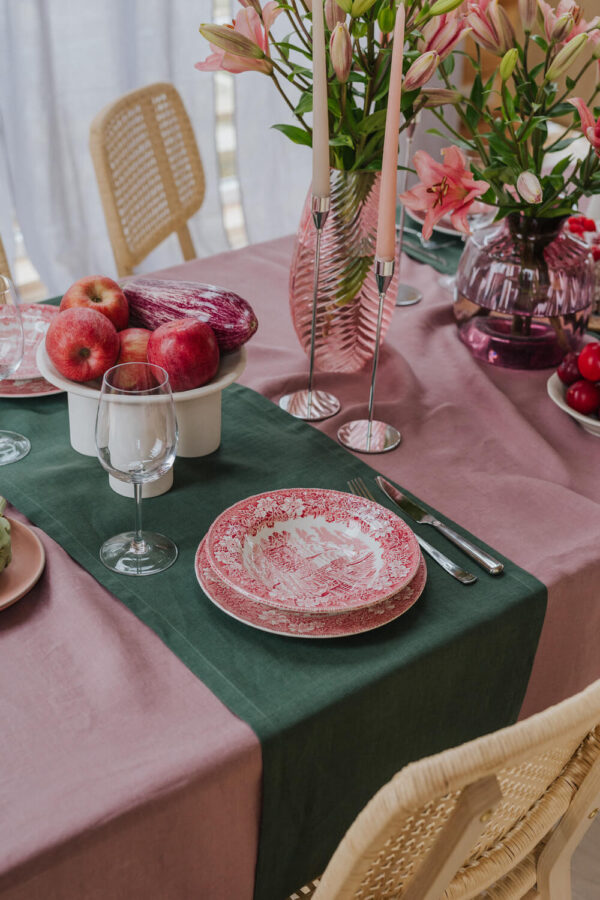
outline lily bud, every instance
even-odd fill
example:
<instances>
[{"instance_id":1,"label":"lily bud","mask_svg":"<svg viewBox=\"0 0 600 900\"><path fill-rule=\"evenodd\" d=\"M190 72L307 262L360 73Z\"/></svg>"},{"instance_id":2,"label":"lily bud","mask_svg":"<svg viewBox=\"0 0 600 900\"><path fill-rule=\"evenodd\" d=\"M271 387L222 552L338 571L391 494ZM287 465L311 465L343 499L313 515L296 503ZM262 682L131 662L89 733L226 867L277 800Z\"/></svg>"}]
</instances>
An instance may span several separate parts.
<instances>
[{"instance_id":1,"label":"lily bud","mask_svg":"<svg viewBox=\"0 0 600 900\"><path fill-rule=\"evenodd\" d=\"M387 34L393 32L395 24L396 13L395 8L393 9L383 5L378 14L377 21L382 33Z\"/></svg>"},{"instance_id":2,"label":"lily bud","mask_svg":"<svg viewBox=\"0 0 600 900\"><path fill-rule=\"evenodd\" d=\"M600 57L600 40L596 40L594 44L592 52L592 58L597 59L597 61Z\"/></svg>"},{"instance_id":3,"label":"lily bud","mask_svg":"<svg viewBox=\"0 0 600 900\"><path fill-rule=\"evenodd\" d=\"M432 6L429 11L430 16L436 16L448 13L459 7L463 2L463 0L437 0Z\"/></svg>"},{"instance_id":4,"label":"lily bud","mask_svg":"<svg viewBox=\"0 0 600 900\"><path fill-rule=\"evenodd\" d=\"M542 200L543 194L541 185L536 175L531 172L522 172L519 176L517 182L517 190L523 200L530 204L539 204Z\"/></svg>"},{"instance_id":5,"label":"lily bud","mask_svg":"<svg viewBox=\"0 0 600 900\"><path fill-rule=\"evenodd\" d=\"M503 54L515 45L515 35L514 30L506 12L503 7L499 6L498 0L492 0L488 7L487 12L489 20L498 36L498 45L497 52Z\"/></svg>"},{"instance_id":6,"label":"lily bud","mask_svg":"<svg viewBox=\"0 0 600 900\"><path fill-rule=\"evenodd\" d=\"M425 99L424 108L433 108L445 105L454 105L461 102L462 98L461 91L441 88L433 88L422 91L422 95Z\"/></svg>"},{"instance_id":7,"label":"lily bud","mask_svg":"<svg viewBox=\"0 0 600 900\"><path fill-rule=\"evenodd\" d=\"M559 51L554 60L548 69L545 77L545 81L553 81L562 75L571 65L581 52L588 40L588 34L582 33L572 39Z\"/></svg>"},{"instance_id":8,"label":"lily bud","mask_svg":"<svg viewBox=\"0 0 600 900\"><path fill-rule=\"evenodd\" d=\"M440 58L438 53L434 51L428 51L416 59L412 64L404 77L403 86L403 91L410 91L420 87L426 83L433 75L438 65Z\"/></svg>"},{"instance_id":9,"label":"lily bud","mask_svg":"<svg viewBox=\"0 0 600 900\"><path fill-rule=\"evenodd\" d=\"M337 24L331 34L330 43L330 55L333 67L337 78L339 82L344 83L347 81L350 71L352 63L352 44L350 35L348 29L345 24Z\"/></svg>"},{"instance_id":10,"label":"lily bud","mask_svg":"<svg viewBox=\"0 0 600 900\"><path fill-rule=\"evenodd\" d=\"M558 17L551 32L551 42L561 42L570 34L575 24L573 17L570 13L566 13Z\"/></svg>"},{"instance_id":11,"label":"lily bud","mask_svg":"<svg viewBox=\"0 0 600 900\"><path fill-rule=\"evenodd\" d=\"M346 14L350 14L352 9L352 0L335 0L340 7ZM312 0L311 1L312 6Z\"/></svg>"},{"instance_id":12,"label":"lily bud","mask_svg":"<svg viewBox=\"0 0 600 900\"><path fill-rule=\"evenodd\" d=\"M263 59L266 55L258 45L240 33L235 31L231 27L208 24L204 24L200 26L200 32L209 42L222 49L233 54L244 58L259 59Z\"/></svg>"},{"instance_id":13,"label":"lily bud","mask_svg":"<svg viewBox=\"0 0 600 900\"><path fill-rule=\"evenodd\" d=\"M357 18L361 16L369 10L374 4L377 0L353 0L351 8L351 14L353 18Z\"/></svg>"},{"instance_id":14,"label":"lily bud","mask_svg":"<svg viewBox=\"0 0 600 900\"><path fill-rule=\"evenodd\" d=\"M523 29L526 33L530 33L537 19L538 9L537 0L518 0L519 15Z\"/></svg>"},{"instance_id":15,"label":"lily bud","mask_svg":"<svg viewBox=\"0 0 600 900\"><path fill-rule=\"evenodd\" d=\"M518 58L518 51L515 47L506 52L501 61L499 67L499 73L502 81L507 81L514 71Z\"/></svg>"},{"instance_id":16,"label":"lily bud","mask_svg":"<svg viewBox=\"0 0 600 900\"><path fill-rule=\"evenodd\" d=\"M325 14L325 19L328 29L332 32L337 24L344 22L346 14L336 1L337 0L325 0L324 8Z\"/></svg>"}]
</instances>

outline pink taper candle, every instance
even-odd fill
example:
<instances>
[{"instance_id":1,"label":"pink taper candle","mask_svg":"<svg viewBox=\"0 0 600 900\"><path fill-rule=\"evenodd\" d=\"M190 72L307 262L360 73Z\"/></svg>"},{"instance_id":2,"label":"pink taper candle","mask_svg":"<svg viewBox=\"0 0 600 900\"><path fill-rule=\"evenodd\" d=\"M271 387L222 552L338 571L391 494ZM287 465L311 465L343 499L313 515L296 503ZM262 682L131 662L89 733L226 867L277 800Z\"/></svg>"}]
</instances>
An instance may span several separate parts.
<instances>
[{"instance_id":1,"label":"pink taper candle","mask_svg":"<svg viewBox=\"0 0 600 900\"><path fill-rule=\"evenodd\" d=\"M376 256L382 260L393 260L395 256L395 237L397 178L397 165L398 159L402 74L404 46L405 12L404 6L400 5L397 10L394 32L384 144L380 188L376 249Z\"/></svg>"},{"instance_id":2,"label":"pink taper candle","mask_svg":"<svg viewBox=\"0 0 600 900\"><path fill-rule=\"evenodd\" d=\"M312 36L313 46L312 50L313 60L313 137L312 141L313 153L313 164L312 195L318 197L330 197L329 158L329 140L327 90L327 70L325 50L324 15L324 9L323 0L314 0L312 7L313 25Z\"/></svg>"}]
</instances>

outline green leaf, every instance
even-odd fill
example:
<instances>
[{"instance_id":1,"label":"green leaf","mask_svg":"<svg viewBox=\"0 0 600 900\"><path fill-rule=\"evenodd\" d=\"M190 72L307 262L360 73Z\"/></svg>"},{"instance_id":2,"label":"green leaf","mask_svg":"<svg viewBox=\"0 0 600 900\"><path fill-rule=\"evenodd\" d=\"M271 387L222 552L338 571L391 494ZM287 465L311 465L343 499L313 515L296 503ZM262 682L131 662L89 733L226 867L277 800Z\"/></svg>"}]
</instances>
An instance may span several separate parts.
<instances>
[{"instance_id":1,"label":"green leaf","mask_svg":"<svg viewBox=\"0 0 600 900\"><path fill-rule=\"evenodd\" d=\"M552 144L552 148L551 152L559 152L569 147L572 143L581 138L575 137L566 138L559 141L555 144Z\"/></svg>"},{"instance_id":2,"label":"green leaf","mask_svg":"<svg viewBox=\"0 0 600 900\"><path fill-rule=\"evenodd\" d=\"M547 53L548 49L548 44L546 40L540 35L532 35L531 40L541 48L544 53ZM542 66L543 68L543 63Z\"/></svg>"},{"instance_id":3,"label":"green leaf","mask_svg":"<svg viewBox=\"0 0 600 900\"><path fill-rule=\"evenodd\" d=\"M542 62L532 68L529 73L531 80L535 80L539 74L543 71L546 63Z\"/></svg>"},{"instance_id":4,"label":"green leaf","mask_svg":"<svg viewBox=\"0 0 600 900\"><path fill-rule=\"evenodd\" d=\"M385 124L387 111L386 109L382 109L371 114L362 119L358 124L358 131L362 134L368 134L374 131L381 130L385 130Z\"/></svg>"},{"instance_id":5,"label":"green leaf","mask_svg":"<svg viewBox=\"0 0 600 900\"><path fill-rule=\"evenodd\" d=\"M328 97L328 109L334 116L339 117L341 116L341 108L339 103L337 99L332 97Z\"/></svg>"},{"instance_id":6,"label":"green leaf","mask_svg":"<svg viewBox=\"0 0 600 900\"><path fill-rule=\"evenodd\" d=\"M345 147L354 148L354 143L351 136L347 134L341 133L329 139L329 145L333 147Z\"/></svg>"},{"instance_id":7,"label":"green leaf","mask_svg":"<svg viewBox=\"0 0 600 900\"><path fill-rule=\"evenodd\" d=\"M312 54L304 48L290 42L290 41L286 39L275 43L277 47L280 50L281 54L287 61L289 57L289 52L292 51L299 53L306 57L307 59L312 60Z\"/></svg>"},{"instance_id":8,"label":"green leaf","mask_svg":"<svg viewBox=\"0 0 600 900\"><path fill-rule=\"evenodd\" d=\"M311 69L298 65L294 64L292 66L290 74L286 77L291 81L295 75L301 75L306 77L312 80L313 73Z\"/></svg>"},{"instance_id":9,"label":"green leaf","mask_svg":"<svg viewBox=\"0 0 600 900\"><path fill-rule=\"evenodd\" d=\"M295 115L302 115L306 113L311 112L313 108L313 100L312 93L308 91L303 92L297 105L294 110Z\"/></svg>"},{"instance_id":10,"label":"green leaf","mask_svg":"<svg viewBox=\"0 0 600 900\"><path fill-rule=\"evenodd\" d=\"M276 124L270 127L281 132L292 141L297 144L308 146L312 146L312 135L300 127L286 124Z\"/></svg>"},{"instance_id":11,"label":"green leaf","mask_svg":"<svg viewBox=\"0 0 600 900\"><path fill-rule=\"evenodd\" d=\"M451 54L445 58L439 67L440 69L445 75L450 76L454 70L455 62L453 55Z\"/></svg>"},{"instance_id":12,"label":"green leaf","mask_svg":"<svg viewBox=\"0 0 600 900\"><path fill-rule=\"evenodd\" d=\"M482 80L480 75L478 72L474 79L470 97L472 103L477 109L481 110L484 102L484 94Z\"/></svg>"}]
</instances>

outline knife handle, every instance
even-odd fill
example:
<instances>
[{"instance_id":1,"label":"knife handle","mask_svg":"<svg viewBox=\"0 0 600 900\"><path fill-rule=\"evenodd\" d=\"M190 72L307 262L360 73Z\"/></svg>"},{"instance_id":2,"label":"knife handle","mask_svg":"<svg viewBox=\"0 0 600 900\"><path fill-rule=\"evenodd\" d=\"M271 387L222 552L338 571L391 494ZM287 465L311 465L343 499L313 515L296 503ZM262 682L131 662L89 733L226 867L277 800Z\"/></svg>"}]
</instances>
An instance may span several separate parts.
<instances>
[{"instance_id":1,"label":"knife handle","mask_svg":"<svg viewBox=\"0 0 600 900\"><path fill-rule=\"evenodd\" d=\"M502 573L504 568L504 564L476 546L468 539L463 537L456 532L449 526L438 520L432 523L435 528L458 547L491 575L498 575Z\"/></svg>"},{"instance_id":2,"label":"knife handle","mask_svg":"<svg viewBox=\"0 0 600 900\"><path fill-rule=\"evenodd\" d=\"M461 568L452 561L428 542L415 533L419 546L427 553L447 572L463 584L470 584L476 582L478 577Z\"/></svg>"}]
</instances>

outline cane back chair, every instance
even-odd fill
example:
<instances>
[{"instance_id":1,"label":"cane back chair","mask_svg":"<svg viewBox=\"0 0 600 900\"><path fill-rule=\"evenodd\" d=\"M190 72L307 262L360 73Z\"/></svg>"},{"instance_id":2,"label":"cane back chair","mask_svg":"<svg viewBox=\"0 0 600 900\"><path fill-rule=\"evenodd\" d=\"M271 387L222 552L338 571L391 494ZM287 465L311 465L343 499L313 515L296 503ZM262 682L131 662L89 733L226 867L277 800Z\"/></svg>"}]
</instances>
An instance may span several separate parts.
<instances>
[{"instance_id":1,"label":"cane back chair","mask_svg":"<svg viewBox=\"0 0 600 900\"><path fill-rule=\"evenodd\" d=\"M289 900L349 900L354 897L363 900L466 900L473 897L483 900L571 900L570 858L600 808L600 680L583 692L522 722L405 767L373 797L351 826L332 857L322 878L301 889Z\"/></svg>"},{"instance_id":2,"label":"cane back chair","mask_svg":"<svg viewBox=\"0 0 600 900\"><path fill-rule=\"evenodd\" d=\"M205 192L205 180L203 167L192 127L179 93L169 83L156 83L128 93L105 108L93 120L90 131L90 148L109 235L119 276L130 275L138 264L171 233L177 234L185 260L194 259L195 251L187 224L188 219L201 207Z\"/></svg>"}]
</instances>

